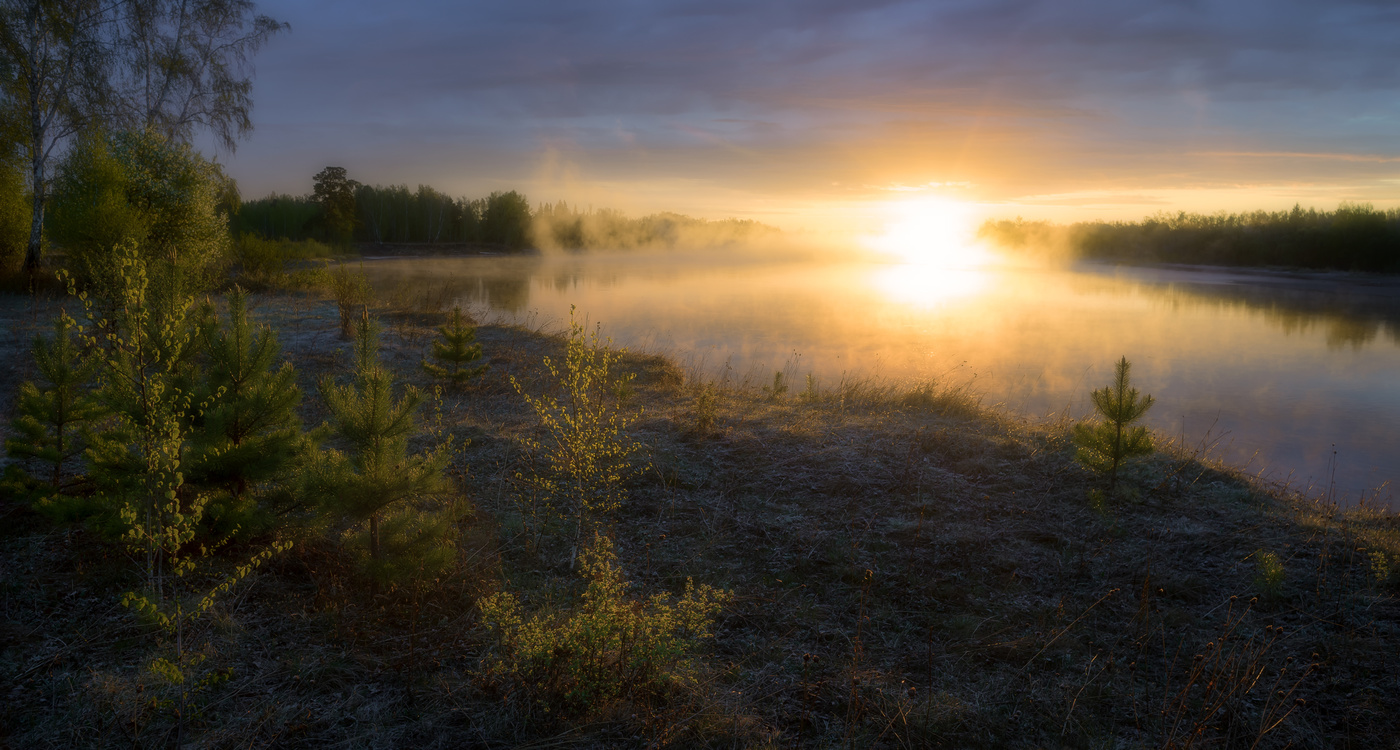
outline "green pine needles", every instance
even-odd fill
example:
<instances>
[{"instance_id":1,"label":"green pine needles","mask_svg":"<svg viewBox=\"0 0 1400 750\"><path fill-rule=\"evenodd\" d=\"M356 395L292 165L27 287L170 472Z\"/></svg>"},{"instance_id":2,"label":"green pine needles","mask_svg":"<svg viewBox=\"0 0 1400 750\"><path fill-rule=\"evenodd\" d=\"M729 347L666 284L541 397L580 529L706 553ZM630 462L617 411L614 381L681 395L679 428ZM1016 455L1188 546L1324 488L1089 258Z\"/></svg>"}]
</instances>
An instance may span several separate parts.
<instances>
[{"instance_id":1,"label":"green pine needles","mask_svg":"<svg viewBox=\"0 0 1400 750\"><path fill-rule=\"evenodd\" d=\"M1140 396L1139 391L1130 386L1130 364L1124 356L1115 366L1115 376L1113 384L1092 392L1091 396L1096 412L1103 418L1103 422L1078 424L1074 426L1073 439L1078 449L1076 456L1079 461L1092 470L1110 477L1109 496L1113 495L1116 490L1118 468L1129 458L1151 454L1153 447L1151 436L1146 427L1132 425L1150 409L1154 402L1153 396Z\"/></svg>"},{"instance_id":2,"label":"green pine needles","mask_svg":"<svg viewBox=\"0 0 1400 750\"><path fill-rule=\"evenodd\" d=\"M111 412L113 425L96 438L87 453L108 521L116 525L122 541L134 555L144 558L144 585L124 596L121 602L171 635L170 656L159 656L147 665L173 692L178 728L183 728L194 694L220 680L218 674L200 667L203 660L191 643L195 623L210 612L218 600L272 556L290 547L290 543L274 542L257 551L211 587L206 587L212 555L222 542L208 544L197 542L210 496L187 486L184 478L196 422L225 395L222 388L201 396L191 387L192 325L187 314L193 304L189 296L168 297L154 310L149 292L148 262L130 242L122 244L114 261L115 318L98 317L87 305L99 338L87 337L89 346L102 346L101 397Z\"/></svg>"},{"instance_id":3,"label":"green pine needles","mask_svg":"<svg viewBox=\"0 0 1400 750\"><path fill-rule=\"evenodd\" d=\"M438 328L440 338L432 343L431 357L436 363L425 360L422 364L423 369L434 377L456 387L460 387L470 380L481 375L486 369L486 365L473 365L481 356L483 347L475 341L475 329L459 307L453 307L446 324Z\"/></svg>"},{"instance_id":4,"label":"green pine needles","mask_svg":"<svg viewBox=\"0 0 1400 750\"><path fill-rule=\"evenodd\" d=\"M17 414L12 423L13 436L7 439L5 445L8 455L31 467L41 466L36 477L17 465L8 472L7 483L42 493L62 493L65 489L65 470L71 459L80 457L88 442L87 428L106 414L106 409L88 388L102 361L90 349L85 351L74 338L82 330L75 320L63 312L54 319L52 338L36 337L31 350L41 379L37 382L26 382L21 385L16 406Z\"/></svg>"},{"instance_id":5,"label":"green pine needles","mask_svg":"<svg viewBox=\"0 0 1400 750\"><path fill-rule=\"evenodd\" d=\"M448 519L414 503L447 491L448 484L443 473L452 455L449 443L423 453L409 454L407 441L418 430L415 415L425 396L418 390L409 386L398 399L394 395L394 375L377 360L378 325L364 314L356 328L355 350L356 370L353 384L336 385L324 379L320 386L336 435L350 447L346 454L331 450L325 457L317 483L329 508L345 514L357 525L350 535L357 548L368 553L362 564L376 591L415 577L434 574L446 568L456 558L450 540Z\"/></svg>"},{"instance_id":6,"label":"green pine needles","mask_svg":"<svg viewBox=\"0 0 1400 750\"><path fill-rule=\"evenodd\" d=\"M270 527L274 514L296 506L293 489L297 472L320 436L304 432L297 411L301 398L294 369L288 361L278 364L281 354L276 333L267 327L256 328L248 321L246 292L236 286L227 296L228 325L222 325L209 307L197 338L207 362L204 391L208 393L222 392L222 396L201 414L193 441L187 480L216 494L208 512L224 534L235 524L250 532Z\"/></svg>"}]
</instances>

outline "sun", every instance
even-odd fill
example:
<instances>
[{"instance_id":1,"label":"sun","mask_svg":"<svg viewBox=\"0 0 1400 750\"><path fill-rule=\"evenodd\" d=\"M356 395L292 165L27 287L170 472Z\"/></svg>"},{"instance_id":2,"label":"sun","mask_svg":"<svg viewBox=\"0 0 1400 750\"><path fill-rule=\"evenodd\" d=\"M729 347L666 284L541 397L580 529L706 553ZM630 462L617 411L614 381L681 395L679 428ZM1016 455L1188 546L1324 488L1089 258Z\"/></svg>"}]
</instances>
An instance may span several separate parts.
<instances>
[{"instance_id":1,"label":"sun","mask_svg":"<svg viewBox=\"0 0 1400 750\"><path fill-rule=\"evenodd\" d=\"M989 258L986 252L975 243L975 219L970 204L934 197L923 197L893 202L887 205L888 219L881 235L869 239L867 243L871 248L907 262L953 268L966 268L984 265Z\"/></svg>"}]
</instances>

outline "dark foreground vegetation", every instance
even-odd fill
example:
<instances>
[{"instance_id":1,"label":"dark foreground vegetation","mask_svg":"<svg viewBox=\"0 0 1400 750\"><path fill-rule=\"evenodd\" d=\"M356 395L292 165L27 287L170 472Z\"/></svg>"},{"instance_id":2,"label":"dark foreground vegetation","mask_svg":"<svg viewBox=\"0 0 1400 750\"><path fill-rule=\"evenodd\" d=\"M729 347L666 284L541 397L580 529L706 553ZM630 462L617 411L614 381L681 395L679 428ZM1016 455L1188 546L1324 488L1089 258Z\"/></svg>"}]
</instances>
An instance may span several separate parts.
<instances>
[{"instance_id":1,"label":"dark foreground vegetation","mask_svg":"<svg viewBox=\"0 0 1400 750\"><path fill-rule=\"evenodd\" d=\"M1032 426L982 408L965 392L850 382L789 389L787 377L708 378L656 357L618 354L577 326L564 335L468 323L448 313L453 289L426 288L358 300L345 325L334 289L213 298L187 354L186 385L213 417L177 419L149 464L102 463L103 452L15 456L1 511L0 682L5 689L4 742L12 746L233 746L1386 747L1400 734L1399 525L1390 513L1339 510L1213 465L1197 446L1169 445L1115 467L1115 490L1079 462L1070 424ZM61 306L83 321L79 300L60 295L4 299L4 358L18 364L2 385L10 415L34 412L15 400L20 379L47 388L30 350L34 334L56 341L52 319ZM186 463L174 500L187 518L199 502L206 512L159 552L129 531L149 519L110 511L147 502L143 478L174 456ZM83 439L141 455L140 439L110 430L142 425L92 370ZM249 403L278 417L244 435L266 448L230 465L229 424ZM290 379L274 392L297 396L289 411L256 395L268 378ZM187 564L184 576L151 575L160 556ZM239 379L228 358L236 352L272 351L249 359ZM443 371L477 371L457 387ZM27 439L16 421L5 438Z\"/></svg>"},{"instance_id":2,"label":"dark foreground vegetation","mask_svg":"<svg viewBox=\"0 0 1400 750\"><path fill-rule=\"evenodd\" d=\"M1127 263L1174 263L1231 266L1262 266L1391 273L1400 272L1400 210L1375 210L1371 205L1342 203L1335 211L1305 210L1296 205L1291 211L1226 214L1161 213L1138 222L1081 222L1066 226L1040 221L1011 220L989 221L980 228L979 236L1007 248L1031 254Z\"/></svg>"}]
</instances>

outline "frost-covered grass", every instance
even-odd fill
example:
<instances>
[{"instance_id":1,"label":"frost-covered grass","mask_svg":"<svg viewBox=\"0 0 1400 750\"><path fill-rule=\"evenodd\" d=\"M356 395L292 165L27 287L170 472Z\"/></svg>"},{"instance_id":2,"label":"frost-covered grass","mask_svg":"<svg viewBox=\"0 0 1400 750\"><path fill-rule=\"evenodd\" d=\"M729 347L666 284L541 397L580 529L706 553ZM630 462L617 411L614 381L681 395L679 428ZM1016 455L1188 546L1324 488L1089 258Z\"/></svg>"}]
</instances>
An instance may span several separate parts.
<instances>
[{"instance_id":1,"label":"frost-covered grass","mask_svg":"<svg viewBox=\"0 0 1400 750\"><path fill-rule=\"evenodd\" d=\"M547 332L491 325L478 328L487 374L424 414L467 445L452 466L465 511L457 526L458 566L426 591L370 597L331 535L307 534L218 609L206 634L210 665L234 669L189 723L197 746L526 746L1089 747L1228 746L1379 747L1400 734L1399 521L1374 508L1343 512L1270 487L1176 445L1127 466L1119 476L1123 498L1091 504L1088 493L1102 484L1075 463L1068 425L1032 425L984 407L968 392L866 382L776 395L749 383L701 381L665 358L628 355L622 365L636 374L627 403L643 412L631 431L647 460L609 526L620 571L636 598L682 593L688 579L732 594L682 680L646 700L613 699L562 719L545 714L496 669L498 638L480 619L479 601L506 589L531 613L564 607L580 586L567 545L530 545L513 499L523 440L539 427L508 378L537 393L551 387L541 359L563 355L564 340ZM0 506L0 685L6 704L0 736L16 747L162 744L172 723L139 672L150 637L118 603L137 566L81 528L57 528L7 499ZM275 326L308 394L318 377L349 367L334 301L282 293L253 298L250 316ZM383 360L408 381L432 387L419 367L441 312L405 303L384 314ZM6 296L0 308L4 406L25 374L26 342L52 312ZM303 418L320 424L324 409L308 397Z\"/></svg>"}]
</instances>

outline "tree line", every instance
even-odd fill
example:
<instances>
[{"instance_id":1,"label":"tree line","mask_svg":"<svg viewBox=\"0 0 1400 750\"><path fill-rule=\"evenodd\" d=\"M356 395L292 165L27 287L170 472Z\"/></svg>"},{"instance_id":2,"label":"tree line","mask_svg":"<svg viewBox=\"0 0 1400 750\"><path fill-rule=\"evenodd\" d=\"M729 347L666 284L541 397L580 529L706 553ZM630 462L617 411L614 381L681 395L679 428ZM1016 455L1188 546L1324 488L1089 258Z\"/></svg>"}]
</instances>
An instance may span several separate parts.
<instances>
[{"instance_id":1,"label":"tree line","mask_svg":"<svg viewBox=\"0 0 1400 750\"><path fill-rule=\"evenodd\" d=\"M516 191L494 192L482 199L454 198L429 186L420 185L415 192L402 185L352 185L348 213L338 207L333 196L275 194L242 203L233 223L235 234L255 234L265 239L312 240L335 243L356 242L391 243L484 243L519 249L533 245L532 216L527 199Z\"/></svg>"},{"instance_id":2,"label":"tree line","mask_svg":"<svg viewBox=\"0 0 1400 750\"><path fill-rule=\"evenodd\" d=\"M1233 266L1282 266L1322 270L1400 273L1400 209L1379 210L1367 203L1343 203L1333 212L1295 206L1289 211L1203 214L1183 212L1174 214L1160 213L1136 222L1080 222L1065 226L1043 221L1008 220L988 221L980 228L978 236L1008 248L1032 254L1047 254L1124 263L1174 263Z\"/></svg>"},{"instance_id":3,"label":"tree line","mask_svg":"<svg viewBox=\"0 0 1400 750\"><path fill-rule=\"evenodd\" d=\"M514 250L530 247L575 251L727 245L774 237L778 230L751 220L704 220L666 211L634 219L612 209L579 209L563 201L539 204L532 210L529 200L517 191L496 191L484 198L454 197L425 184L412 191L405 185L365 185L348 178L344 167L328 167L313 178L313 193L301 196L275 194L242 203L233 221L235 235L254 234L264 239L311 240L333 243L482 243Z\"/></svg>"},{"instance_id":4,"label":"tree line","mask_svg":"<svg viewBox=\"0 0 1400 750\"><path fill-rule=\"evenodd\" d=\"M576 251L583 250L625 250L647 248L720 247L775 239L781 233L777 228L752 220L729 219L706 220L671 212L661 212L633 218L611 208L581 210L562 200L556 203L543 203L536 211L532 225L536 243L544 248Z\"/></svg>"}]
</instances>

